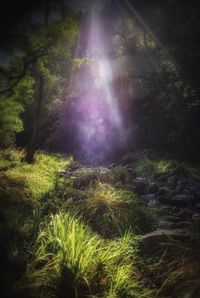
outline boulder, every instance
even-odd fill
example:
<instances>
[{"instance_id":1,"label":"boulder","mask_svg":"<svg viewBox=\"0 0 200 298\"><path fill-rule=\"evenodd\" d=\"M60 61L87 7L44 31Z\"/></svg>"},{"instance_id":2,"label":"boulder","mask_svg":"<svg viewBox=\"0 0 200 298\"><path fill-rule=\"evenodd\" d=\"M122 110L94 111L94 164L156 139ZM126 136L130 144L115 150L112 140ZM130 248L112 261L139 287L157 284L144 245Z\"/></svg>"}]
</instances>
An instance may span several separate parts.
<instances>
[{"instance_id":1,"label":"boulder","mask_svg":"<svg viewBox=\"0 0 200 298\"><path fill-rule=\"evenodd\" d=\"M149 203L151 201L155 200L156 197L155 194L149 194L141 196L142 200L147 203Z\"/></svg>"},{"instance_id":2,"label":"boulder","mask_svg":"<svg viewBox=\"0 0 200 298\"><path fill-rule=\"evenodd\" d=\"M157 193L158 189L158 187L156 183L153 182L148 185L148 190L146 191L150 194L153 194Z\"/></svg>"},{"instance_id":3,"label":"boulder","mask_svg":"<svg viewBox=\"0 0 200 298\"><path fill-rule=\"evenodd\" d=\"M157 200L150 200L148 203L148 207L153 208L157 207L158 203Z\"/></svg>"},{"instance_id":4,"label":"boulder","mask_svg":"<svg viewBox=\"0 0 200 298\"><path fill-rule=\"evenodd\" d=\"M198 213L194 213L192 216L192 221L200 221L200 214Z\"/></svg>"},{"instance_id":5,"label":"boulder","mask_svg":"<svg viewBox=\"0 0 200 298\"><path fill-rule=\"evenodd\" d=\"M180 221L181 221L180 217L173 215L167 215L165 216L160 220L164 220L176 223Z\"/></svg>"},{"instance_id":6,"label":"boulder","mask_svg":"<svg viewBox=\"0 0 200 298\"><path fill-rule=\"evenodd\" d=\"M139 177L133 180L133 189L140 194L145 194L148 183L148 179L146 178Z\"/></svg>"},{"instance_id":7,"label":"boulder","mask_svg":"<svg viewBox=\"0 0 200 298\"><path fill-rule=\"evenodd\" d=\"M170 229L175 229L177 224L168 220L161 220L158 225L160 229L167 229L172 230Z\"/></svg>"},{"instance_id":8,"label":"boulder","mask_svg":"<svg viewBox=\"0 0 200 298\"><path fill-rule=\"evenodd\" d=\"M160 245L163 244L168 245L166 244L170 242L170 239L179 240L183 241L188 239L189 235L187 231L183 229L176 229L172 230L166 229L159 229L161 230L157 230L150 233L144 234L146 235L141 236L141 244L140 242L141 251L146 254L152 253L158 249L159 249Z\"/></svg>"},{"instance_id":9,"label":"boulder","mask_svg":"<svg viewBox=\"0 0 200 298\"><path fill-rule=\"evenodd\" d=\"M191 224L191 222L189 221L181 221L176 224L177 228L182 229L186 229L190 228Z\"/></svg>"},{"instance_id":10,"label":"boulder","mask_svg":"<svg viewBox=\"0 0 200 298\"><path fill-rule=\"evenodd\" d=\"M178 218L179 217L184 221L190 219L193 213L189 208L181 208L181 209L177 214Z\"/></svg>"},{"instance_id":11,"label":"boulder","mask_svg":"<svg viewBox=\"0 0 200 298\"><path fill-rule=\"evenodd\" d=\"M178 194L174 196L173 196L170 201L171 204L177 206L181 207L185 207L191 205L195 203L195 197L193 195L185 194Z\"/></svg>"}]
</instances>

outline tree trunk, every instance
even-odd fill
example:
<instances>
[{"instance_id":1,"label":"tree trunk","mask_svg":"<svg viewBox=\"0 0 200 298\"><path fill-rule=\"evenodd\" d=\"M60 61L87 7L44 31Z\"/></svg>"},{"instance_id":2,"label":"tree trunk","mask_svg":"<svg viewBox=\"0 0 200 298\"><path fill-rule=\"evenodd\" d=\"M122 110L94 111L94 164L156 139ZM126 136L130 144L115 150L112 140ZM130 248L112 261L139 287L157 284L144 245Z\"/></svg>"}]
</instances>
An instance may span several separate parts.
<instances>
[{"instance_id":1,"label":"tree trunk","mask_svg":"<svg viewBox=\"0 0 200 298\"><path fill-rule=\"evenodd\" d=\"M34 76L36 81L35 100L35 105L33 117L33 124L31 137L29 145L27 149L26 161L29 163L33 163L34 161L34 155L37 148L38 135L39 129L39 125L41 113L42 103L44 95L44 78L42 74L39 70L37 66L37 65L32 69L33 76Z\"/></svg>"}]
</instances>

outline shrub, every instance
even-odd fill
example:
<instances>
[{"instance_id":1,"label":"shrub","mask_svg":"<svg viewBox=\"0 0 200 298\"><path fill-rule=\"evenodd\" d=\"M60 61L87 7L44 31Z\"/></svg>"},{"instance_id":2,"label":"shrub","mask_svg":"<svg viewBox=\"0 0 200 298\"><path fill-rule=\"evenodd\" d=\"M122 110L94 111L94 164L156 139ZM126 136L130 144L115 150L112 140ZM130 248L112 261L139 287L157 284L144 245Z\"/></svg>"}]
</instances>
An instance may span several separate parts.
<instances>
[{"instance_id":1,"label":"shrub","mask_svg":"<svg viewBox=\"0 0 200 298\"><path fill-rule=\"evenodd\" d=\"M143 297L150 297L150 292L142 287L138 282L139 274L135 266L137 258L137 246L138 240L129 232L125 234L122 238L114 240L108 242L101 239L96 235L78 219L73 216L69 213L61 213L52 216L50 222L46 223L41 229L36 243L33 263L31 272L28 275L30 282L29 287L37 290L41 294L37 297L42 297L42 293L52 293L48 295L59 297L95 297L139 297L143 295Z\"/></svg>"},{"instance_id":2,"label":"shrub","mask_svg":"<svg viewBox=\"0 0 200 298\"><path fill-rule=\"evenodd\" d=\"M118 236L123 235L126 230L130 228L136 233L140 233L144 231L150 231L154 223L154 218L152 210L148 210L144 203L133 192L119 189L117 189L109 185L97 182L96 186L91 186L85 191L86 199L82 200L78 202L73 202L69 201L69 207L74 208L79 215L91 226L93 230L99 233L102 237L107 238L112 238Z\"/></svg>"}]
</instances>

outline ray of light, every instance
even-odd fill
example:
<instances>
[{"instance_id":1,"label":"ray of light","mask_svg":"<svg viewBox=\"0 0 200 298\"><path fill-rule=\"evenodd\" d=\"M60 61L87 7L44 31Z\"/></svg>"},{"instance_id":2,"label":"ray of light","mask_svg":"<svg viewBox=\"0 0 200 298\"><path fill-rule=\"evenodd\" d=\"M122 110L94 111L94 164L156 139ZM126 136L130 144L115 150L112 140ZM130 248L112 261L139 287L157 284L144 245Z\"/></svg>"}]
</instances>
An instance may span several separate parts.
<instances>
[{"instance_id":1,"label":"ray of light","mask_svg":"<svg viewBox=\"0 0 200 298\"><path fill-rule=\"evenodd\" d=\"M81 92L79 100L77 103L76 109L78 116L77 123L77 127L79 139L79 144L86 156L96 156L100 154L103 155L110 150L111 146L115 147L116 135L118 140L122 139L123 129L122 118L119 111L118 102L113 89L113 72L111 62L108 57L109 46L108 43L108 36L103 29L103 22L97 11L94 8L91 14L89 23L87 27L87 38L85 51L87 54L87 69L82 73L81 82L79 82L84 92Z\"/></svg>"},{"instance_id":2,"label":"ray of light","mask_svg":"<svg viewBox=\"0 0 200 298\"><path fill-rule=\"evenodd\" d=\"M183 70L181 68L173 58L169 52L166 48L156 36L149 27L132 5L129 0L124 0L130 12L131 11L134 15L135 17L146 31L150 35L153 40L162 50L168 58L172 61L176 68L179 73L180 76L182 76L182 74ZM147 50L146 53L150 61L150 62L154 68L154 69L157 74L157 68L155 65L155 63L152 58L149 54ZM120 8L122 8L121 7L118 0L118 4Z\"/></svg>"}]
</instances>

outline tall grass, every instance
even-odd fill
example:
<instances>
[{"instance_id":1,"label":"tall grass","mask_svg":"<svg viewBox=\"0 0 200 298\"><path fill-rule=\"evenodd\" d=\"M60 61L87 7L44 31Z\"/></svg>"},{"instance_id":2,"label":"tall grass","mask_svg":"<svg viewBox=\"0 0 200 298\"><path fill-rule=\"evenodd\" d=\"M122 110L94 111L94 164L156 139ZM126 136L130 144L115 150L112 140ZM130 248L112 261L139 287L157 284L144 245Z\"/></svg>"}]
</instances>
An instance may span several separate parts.
<instances>
[{"instance_id":1,"label":"tall grass","mask_svg":"<svg viewBox=\"0 0 200 298\"><path fill-rule=\"evenodd\" d=\"M136 174L140 176L153 175L160 177L165 177L169 175L185 175L194 176L199 178L200 176L200 172L199 168L195 168L188 164L184 162L180 162L176 160L170 159L151 159L147 156L143 156L136 164L134 170Z\"/></svg>"},{"instance_id":2,"label":"tall grass","mask_svg":"<svg viewBox=\"0 0 200 298\"><path fill-rule=\"evenodd\" d=\"M24 152L13 149L8 149L10 150L0 151L0 163L2 172L0 174L0 197L3 202L7 204L10 202L13 204L20 204L25 205L30 207L34 207L37 202L37 200L49 192L54 189L59 179L58 173L58 169L69 166L73 160L70 158L65 160L59 156L52 155L45 153L39 152L36 154L35 163L33 164L28 164L23 161Z\"/></svg>"},{"instance_id":3,"label":"tall grass","mask_svg":"<svg viewBox=\"0 0 200 298\"><path fill-rule=\"evenodd\" d=\"M158 256L156 259L152 258L149 267L150 271L154 281L158 288L158 290L155 297L162 297L166 298L175 297L183 297L196 298L200 296L200 270L199 272L200 264L200 247L194 247L194 243L192 244L175 241L169 242L171 243L166 243L168 247L164 251L159 260Z\"/></svg>"},{"instance_id":4,"label":"tall grass","mask_svg":"<svg viewBox=\"0 0 200 298\"><path fill-rule=\"evenodd\" d=\"M41 294L47 292L56 297L139 297L143 295L150 298L150 292L142 287L138 282L139 274L136 269L135 264L137 257L137 247L138 239L134 237L130 232L126 233L122 238L107 242L103 240L96 235L77 218L69 213L61 213L52 216L50 222L41 229L36 244L34 254L33 268L29 275L31 282L30 287L37 288ZM65 293L63 296L58 293Z\"/></svg>"},{"instance_id":5,"label":"tall grass","mask_svg":"<svg viewBox=\"0 0 200 298\"><path fill-rule=\"evenodd\" d=\"M136 233L140 233L144 231L150 231L152 228L155 222L152 210L148 210L148 209L142 201L133 192L115 188L109 185L97 182L96 186L91 186L85 191L86 199L76 205L76 209L77 213L81 215L84 220L89 223L93 230L97 231L102 237L107 238L111 238L123 235L126 230L130 228Z\"/></svg>"}]
</instances>

